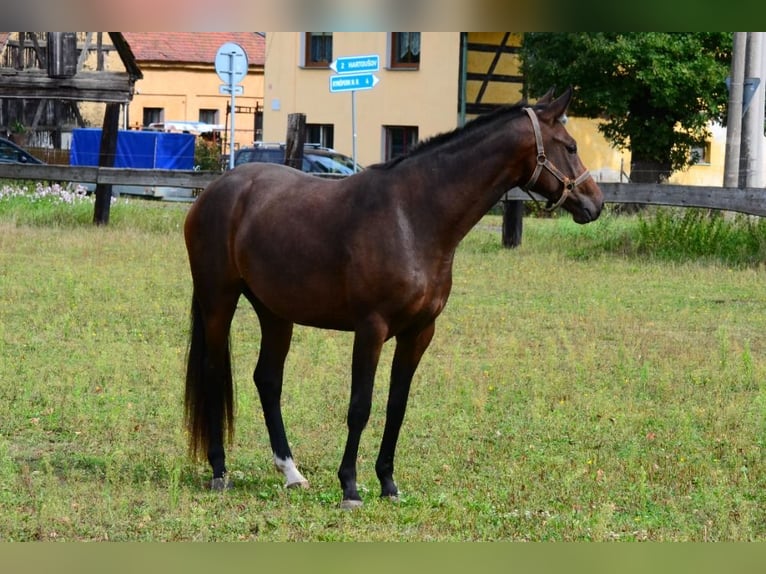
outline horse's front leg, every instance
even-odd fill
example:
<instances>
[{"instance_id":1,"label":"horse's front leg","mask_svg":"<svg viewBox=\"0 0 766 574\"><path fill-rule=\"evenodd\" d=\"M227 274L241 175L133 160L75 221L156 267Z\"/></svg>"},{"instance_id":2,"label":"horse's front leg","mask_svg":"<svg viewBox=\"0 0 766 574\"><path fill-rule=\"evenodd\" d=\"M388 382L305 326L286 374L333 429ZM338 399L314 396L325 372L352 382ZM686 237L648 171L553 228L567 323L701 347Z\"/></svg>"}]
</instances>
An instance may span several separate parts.
<instances>
[{"instance_id":1,"label":"horse's front leg","mask_svg":"<svg viewBox=\"0 0 766 574\"><path fill-rule=\"evenodd\" d=\"M285 476L286 486L290 488L297 487L308 488L308 482L295 465L286 434L281 408L281 399L284 365L292 337L293 324L275 317L259 306L257 301L254 305L258 313L262 332L260 352L253 377L259 396L274 458L275 465Z\"/></svg>"},{"instance_id":2,"label":"horse's front leg","mask_svg":"<svg viewBox=\"0 0 766 574\"><path fill-rule=\"evenodd\" d=\"M341 509L352 509L363 505L357 487L357 471L356 466L361 435L369 419L371 409L374 379L383 343L384 343L387 329L385 325L377 321L356 330L353 347L351 393L347 419L348 435L344 453L338 473L342 492Z\"/></svg>"},{"instance_id":3,"label":"horse's front leg","mask_svg":"<svg viewBox=\"0 0 766 574\"><path fill-rule=\"evenodd\" d=\"M412 379L422 357L431 342L434 333L435 325L432 321L426 328L413 332L408 332L398 335L396 347L392 364L390 385L386 416L386 422L376 466L376 473L381 483L381 497L386 497L394 499L398 498L398 490L393 478L395 452L400 430L405 414Z\"/></svg>"}]
</instances>

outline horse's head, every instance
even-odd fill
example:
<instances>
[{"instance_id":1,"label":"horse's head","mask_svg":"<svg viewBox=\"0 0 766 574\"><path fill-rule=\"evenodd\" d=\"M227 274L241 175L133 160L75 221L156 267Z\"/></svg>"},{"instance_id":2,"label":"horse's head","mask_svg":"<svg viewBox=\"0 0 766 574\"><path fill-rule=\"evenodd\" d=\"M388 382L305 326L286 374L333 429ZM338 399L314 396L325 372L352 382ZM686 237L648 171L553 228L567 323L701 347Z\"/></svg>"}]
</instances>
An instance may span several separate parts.
<instances>
[{"instance_id":1,"label":"horse's head","mask_svg":"<svg viewBox=\"0 0 766 574\"><path fill-rule=\"evenodd\" d=\"M582 163L578 155L576 142L567 131L564 125L566 112L572 96L571 86L558 98L552 100L552 92L548 92L534 107L525 109L532 127L535 153L531 174L523 189L537 193L548 200L547 209L553 210L560 206L570 212L577 223L588 223L598 218L603 206L603 196L601 190Z\"/></svg>"}]
</instances>

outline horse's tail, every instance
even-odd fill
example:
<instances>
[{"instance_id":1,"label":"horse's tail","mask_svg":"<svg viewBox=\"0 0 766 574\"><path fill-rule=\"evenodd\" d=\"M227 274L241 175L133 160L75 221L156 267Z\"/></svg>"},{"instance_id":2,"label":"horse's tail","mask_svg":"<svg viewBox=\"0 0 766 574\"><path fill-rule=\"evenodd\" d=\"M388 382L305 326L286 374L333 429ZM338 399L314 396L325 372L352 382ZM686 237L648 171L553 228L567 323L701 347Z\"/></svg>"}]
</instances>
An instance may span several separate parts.
<instances>
[{"instance_id":1,"label":"horse's tail","mask_svg":"<svg viewBox=\"0 0 766 574\"><path fill-rule=\"evenodd\" d=\"M234 418L233 389L229 337L229 333L223 333L213 345L207 339L200 304L196 294L192 297L190 338L187 359L187 367L185 393L185 424L188 432L189 452L192 458L196 459L208 452L212 439L218 436L222 442L225 435L230 442L234 432Z\"/></svg>"}]
</instances>

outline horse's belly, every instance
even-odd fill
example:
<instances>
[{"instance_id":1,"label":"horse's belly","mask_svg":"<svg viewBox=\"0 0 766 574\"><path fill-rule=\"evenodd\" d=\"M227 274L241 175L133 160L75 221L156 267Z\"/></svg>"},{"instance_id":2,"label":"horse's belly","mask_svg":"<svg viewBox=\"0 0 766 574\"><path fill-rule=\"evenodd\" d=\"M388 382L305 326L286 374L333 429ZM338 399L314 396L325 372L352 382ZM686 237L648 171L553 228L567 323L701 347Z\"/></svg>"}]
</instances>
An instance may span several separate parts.
<instances>
[{"instance_id":1,"label":"horse's belly","mask_svg":"<svg viewBox=\"0 0 766 574\"><path fill-rule=\"evenodd\" d=\"M330 289L318 289L300 281L289 284L283 284L279 289L254 289L253 291L257 299L274 314L291 322L307 326L339 330L353 330L354 319L347 305L345 296L340 288Z\"/></svg>"}]
</instances>

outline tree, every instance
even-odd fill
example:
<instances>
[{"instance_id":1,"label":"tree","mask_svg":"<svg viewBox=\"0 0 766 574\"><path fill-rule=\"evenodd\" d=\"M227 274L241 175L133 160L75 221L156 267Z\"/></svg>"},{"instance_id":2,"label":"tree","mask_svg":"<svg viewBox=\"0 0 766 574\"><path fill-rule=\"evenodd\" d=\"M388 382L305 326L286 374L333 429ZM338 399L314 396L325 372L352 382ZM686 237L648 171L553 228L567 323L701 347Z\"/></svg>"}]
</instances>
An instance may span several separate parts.
<instances>
[{"instance_id":1,"label":"tree","mask_svg":"<svg viewBox=\"0 0 766 574\"><path fill-rule=\"evenodd\" d=\"M631 179L638 182L655 183L693 163L689 148L704 143L710 136L709 127L712 122L724 123L728 96L725 82L731 61L732 34L723 32L703 33L635 33L525 33L520 57L529 97L537 97L554 85L562 88L573 84L576 93L569 110L572 115L602 120L598 129L614 147L631 150Z\"/></svg>"}]
</instances>

